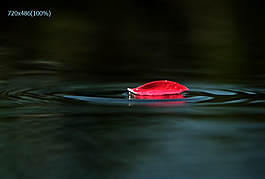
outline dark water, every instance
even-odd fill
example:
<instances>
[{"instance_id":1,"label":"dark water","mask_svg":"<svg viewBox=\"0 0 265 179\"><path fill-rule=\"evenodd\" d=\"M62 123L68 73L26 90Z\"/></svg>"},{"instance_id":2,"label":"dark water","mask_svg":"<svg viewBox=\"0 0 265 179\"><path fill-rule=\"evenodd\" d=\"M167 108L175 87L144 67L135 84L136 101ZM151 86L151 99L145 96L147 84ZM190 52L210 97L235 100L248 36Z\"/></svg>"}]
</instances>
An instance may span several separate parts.
<instances>
[{"instance_id":1,"label":"dark water","mask_svg":"<svg viewBox=\"0 0 265 179\"><path fill-rule=\"evenodd\" d=\"M265 89L237 85L212 84L184 82L191 90L184 93L185 99L161 100L144 100L128 99L125 88L138 85L138 83L114 82L110 84L66 81L43 75L37 76L32 75L15 77L6 84L2 84L1 91L1 116L0 131L1 135L0 156L2 162L0 171L5 178L161 178L202 178L262 178L264 173L263 166L265 159L264 149L265 127L264 119L265 95Z\"/></svg>"},{"instance_id":2,"label":"dark water","mask_svg":"<svg viewBox=\"0 0 265 179\"><path fill-rule=\"evenodd\" d=\"M265 101L264 29L264 12L258 1L241 1L239 6L238 1L206 1L127 1L113 1L62 3L60 7L55 4L50 18L6 17L3 22L5 26L1 28L0 47L0 178L7 179L89 179L113 178L140 179L156 178L205 179L263 179L265 175L264 167L265 161ZM183 93L185 98L177 99L133 99L128 96L127 87L136 87L147 82L162 79L172 80L187 86L190 90ZM17 10L27 7L27 3L23 5L17 2L12 9ZM47 5L39 3L45 8L50 9Z\"/></svg>"}]
</instances>

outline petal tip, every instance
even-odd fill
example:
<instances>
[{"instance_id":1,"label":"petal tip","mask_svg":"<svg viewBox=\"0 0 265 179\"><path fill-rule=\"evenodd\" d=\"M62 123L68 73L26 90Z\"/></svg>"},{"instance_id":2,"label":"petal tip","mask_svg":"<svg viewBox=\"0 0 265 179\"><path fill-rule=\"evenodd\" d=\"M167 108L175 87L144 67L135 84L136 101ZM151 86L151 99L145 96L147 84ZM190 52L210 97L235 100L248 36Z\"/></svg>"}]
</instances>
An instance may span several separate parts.
<instances>
[{"instance_id":1,"label":"petal tip","mask_svg":"<svg viewBox=\"0 0 265 179\"><path fill-rule=\"evenodd\" d=\"M128 91L132 93L135 93L132 88L127 88Z\"/></svg>"}]
</instances>

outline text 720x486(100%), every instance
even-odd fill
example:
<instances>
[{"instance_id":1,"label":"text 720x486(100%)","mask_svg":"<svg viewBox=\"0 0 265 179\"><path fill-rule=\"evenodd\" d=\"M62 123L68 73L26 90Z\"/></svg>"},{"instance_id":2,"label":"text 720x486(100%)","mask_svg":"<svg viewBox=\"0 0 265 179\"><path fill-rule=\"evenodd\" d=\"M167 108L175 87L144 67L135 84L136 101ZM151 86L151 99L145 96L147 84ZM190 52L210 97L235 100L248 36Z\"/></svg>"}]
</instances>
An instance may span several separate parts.
<instances>
[{"instance_id":1,"label":"text 720x486(100%)","mask_svg":"<svg viewBox=\"0 0 265 179\"><path fill-rule=\"evenodd\" d=\"M50 10L46 11L36 11L32 10L26 11L17 11L9 10L8 12L8 16L13 16L15 17L20 16L35 17L43 17L41 16L47 17L51 17L51 12Z\"/></svg>"}]
</instances>

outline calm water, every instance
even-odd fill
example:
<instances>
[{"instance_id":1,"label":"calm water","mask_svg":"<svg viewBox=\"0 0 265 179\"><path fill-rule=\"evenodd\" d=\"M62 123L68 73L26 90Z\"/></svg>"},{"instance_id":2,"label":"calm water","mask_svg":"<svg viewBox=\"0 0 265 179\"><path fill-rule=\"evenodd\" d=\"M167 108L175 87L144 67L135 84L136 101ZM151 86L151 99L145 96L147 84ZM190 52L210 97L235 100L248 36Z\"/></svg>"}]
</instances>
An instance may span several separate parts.
<instances>
[{"instance_id":1,"label":"calm water","mask_svg":"<svg viewBox=\"0 0 265 179\"><path fill-rule=\"evenodd\" d=\"M52 8L52 18L8 17L4 19L0 39L0 179L100 179L104 178L131 179L160 179L164 178L197 179L263 179L265 175L264 167L265 161L265 98L264 27L263 23L264 12L257 1L242 1L238 7L237 1L203 1L175 1L149 1L153 3L149 4L144 1L118 1L99 3L92 1L69 4L61 3L63 7ZM127 87L136 87L147 82L163 79L175 81L188 87L191 91L185 91L183 99L133 99L128 96ZM27 6L17 3L13 10Z\"/></svg>"},{"instance_id":2,"label":"calm water","mask_svg":"<svg viewBox=\"0 0 265 179\"><path fill-rule=\"evenodd\" d=\"M184 93L185 99L155 100L146 100L128 99L125 88L140 85L140 83L114 82L110 84L106 83L91 83L84 81L67 81L42 74L43 75L16 76L5 82L2 82L1 90L0 153L1 164L0 171L4 178L140 178L199 178L241 178L263 178L264 174L263 166L265 159L264 149L265 129L264 115L265 99L265 90L244 85L233 85L194 83L190 81L183 81L191 90Z\"/></svg>"}]
</instances>

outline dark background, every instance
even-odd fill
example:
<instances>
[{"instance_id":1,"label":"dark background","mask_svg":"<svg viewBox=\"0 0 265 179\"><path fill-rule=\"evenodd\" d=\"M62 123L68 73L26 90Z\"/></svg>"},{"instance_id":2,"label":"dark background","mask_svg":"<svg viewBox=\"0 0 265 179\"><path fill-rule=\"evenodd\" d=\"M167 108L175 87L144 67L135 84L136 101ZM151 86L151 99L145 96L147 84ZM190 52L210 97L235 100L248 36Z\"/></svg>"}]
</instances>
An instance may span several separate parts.
<instances>
[{"instance_id":1,"label":"dark background","mask_svg":"<svg viewBox=\"0 0 265 179\"><path fill-rule=\"evenodd\" d=\"M187 77L193 79L220 82L237 82L241 80L257 80L257 78L264 78L264 18L264 7L261 0L216 0L212 1L204 0L190 0L186 1L178 0L144 0L110 1L106 0L82 1L21 1L5 2L1 8L2 14L0 45L1 49L0 64L14 68L34 68L27 64L21 65L27 61L39 61L60 64L60 70L74 73L75 75L82 72L81 76L86 78L106 81L111 80L131 80L165 78L173 76ZM53 12L51 17L7 17L7 10L19 11L26 10L40 10Z\"/></svg>"}]
</instances>

